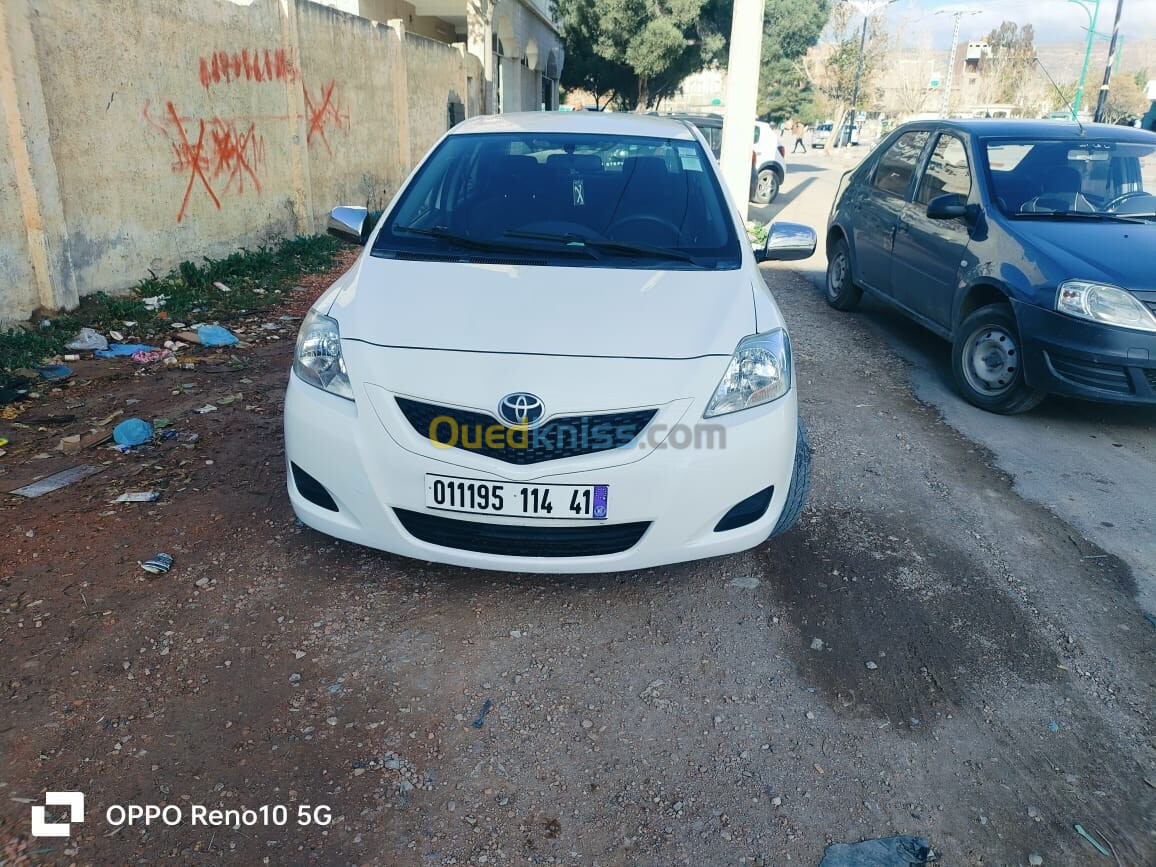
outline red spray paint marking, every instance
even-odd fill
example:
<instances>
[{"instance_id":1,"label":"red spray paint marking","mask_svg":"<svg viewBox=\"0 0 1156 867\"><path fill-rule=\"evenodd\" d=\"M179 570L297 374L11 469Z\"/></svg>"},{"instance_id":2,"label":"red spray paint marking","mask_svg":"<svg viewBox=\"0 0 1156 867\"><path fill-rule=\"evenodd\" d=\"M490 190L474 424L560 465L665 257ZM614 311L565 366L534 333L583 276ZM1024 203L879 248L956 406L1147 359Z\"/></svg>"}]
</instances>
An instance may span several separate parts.
<instances>
[{"instance_id":1,"label":"red spray paint marking","mask_svg":"<svg viewBox=\"0 0 1156 867\"><path fill-rule=\"evenodd\" d=\"M228 84L236 81L275 82L295 82L301 78L292 51L278 48L260 50L218 51L199 59L198 66L200 83L207 90L214 84Z\"/></svg>"},{"instance_id":2,"label":"red spray paint marking","mask_svg":"<svg viewBox=\"0 0 1156 867\"><path fill-rule=\"evenodd\" d=\"M173 171L179 174L188 173L188 181L177 216L177 222L181 222L187 210L194 187L202 186L217 209L221 208L220 195L233 191L243 195L247 178L257 193L261 192L259 169L265 158L264 138L258 133L256 120L223 118L195 119L180 116L172 102L167 102L165 117L158 120L149 114L150 103L146 102L144 112L145 121L168 138L174 154ZM192 124L196 124L196 141L191 140ZM223 176L225 180L223 187L215 186ZM284 121L287 117L272 119Z\"/></svg>"},{"instance_id":3,"label":"red spray paint marking","mask_svg":"<svg viewBox=\"0 0 1156 867\"><path fill-rule=\"evenodd\" d=\"M311 143L315 134L319 136L328 154L332 157L332 150L325 129L327 123L340 130L347 132L351 123L348 113L340 111L333 98L335 81L331 81L321 87L317 104L312 100L307 87L303 87L307 119L307 144Z\"/></svg>"}]
</instances>

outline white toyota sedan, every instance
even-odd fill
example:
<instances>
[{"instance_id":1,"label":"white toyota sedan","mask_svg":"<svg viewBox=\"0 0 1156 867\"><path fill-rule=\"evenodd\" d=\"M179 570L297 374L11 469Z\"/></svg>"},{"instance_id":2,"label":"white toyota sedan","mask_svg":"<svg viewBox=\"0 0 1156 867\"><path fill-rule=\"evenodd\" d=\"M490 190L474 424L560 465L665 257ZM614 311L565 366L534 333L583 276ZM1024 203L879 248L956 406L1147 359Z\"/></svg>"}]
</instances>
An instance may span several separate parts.
<instances>
[{"instance_id":1,"label":"white toyota sedan","mask_svg":"<svg viewBox=\"0 0 1156 867\"><path fill-rule=\"evenodd\" d=\"M782 316L757 267L762 259L802 259L814 253L815 233L805 226L772 225L766 245L754 250L702 136L692 125L675 119L622 114L534 113L478 117L452 128L414 171L374 226L362 208L336 208L329 231L365 246L355 265L319 298L301 325L284 412L289 497L300 520L325 534L414 558L488 569L549 572L587 572L634 569L741 551L788 529L798 518L808 489L810 453L798 414L790 340Z\"/></svg>"}]
</instances>

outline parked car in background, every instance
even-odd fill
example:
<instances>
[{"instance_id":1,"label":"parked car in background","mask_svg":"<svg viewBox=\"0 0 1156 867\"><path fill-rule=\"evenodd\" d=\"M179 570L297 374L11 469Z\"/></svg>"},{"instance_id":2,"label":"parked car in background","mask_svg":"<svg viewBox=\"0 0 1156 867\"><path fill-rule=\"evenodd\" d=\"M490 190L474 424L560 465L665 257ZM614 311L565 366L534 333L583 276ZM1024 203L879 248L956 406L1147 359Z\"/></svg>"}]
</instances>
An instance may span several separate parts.
<instances>
[{"instance_id":1,"label":"parked car in background","mask_svg":"<svg viewBox=\"0 0 1156 867\"><path fill-rule=\"evenodd\" d=\"M785 178L785 148L778 134L771 125L765 122L755 121L754 152L755 189L751 196L750 201L763 205L774 201Z\"/></svg>"},{"instance_id":2,"label":"parked car in background","mask_svg":"<svg viewBox=\"0 0 1156 867\"><path fill-rule=\"evenodd\" d=\"M833 122L827 122L817 124L812 131L811 142L811 147L821 149L825 147L833 132L834 126Z\"/></svg>"},{"instance_id":3,"label":"parked car in background","mask_svg":"<svg viewBox=\"0 0 1156 867\"><path fill-rule=\"evenodd\" d=\"M755 250L700 135L686 121L630 114L538 112L475 117L453 127L419 165L376 225L367 226L365 208L336 208L329 231L365 248L348 272L317 300L301 325L285 400L285 445L289 500L302 522L332 536L427 561L525 572L596 572L635 569L741 551L782 533L798 519L807 493L810 455L799 414L790 341L782 316L757 266L760 260L805 258L815 250L815 231L792 224L771 225L766 243Z\"/></svg>"},{"instance_id":4,"label":"parked car in background","mask_svg":"<svg viewBox=\"0 0 1156 867\"><path fill-rule=\"evenodd\" d=\"M762 205L772 202L777 196L785 177L785 152L778 135L768 123L755 121L751 183L749 193L749 201ZM707 141L716 160L721 158L723 118L719 114L699 115L678 114L669 116L684 120L696 126Z\"/></svg>"},{"instance_id":5,"label":"parked car in background","mask_svg":"<svg viewBox=\"0 0 1156 867\"><path fill-rule=\"evenodd\" d=\"M1156 134L1127 127L1024 120L964 120L908 123L894 131L841 181L828 226L826 299L835 308L850 311L867 291L951 342L952 371L959 390L974 405L999 414L1027 411L1050 393L1108 402L1156 405Z\"/></svg>"}]
</instances>

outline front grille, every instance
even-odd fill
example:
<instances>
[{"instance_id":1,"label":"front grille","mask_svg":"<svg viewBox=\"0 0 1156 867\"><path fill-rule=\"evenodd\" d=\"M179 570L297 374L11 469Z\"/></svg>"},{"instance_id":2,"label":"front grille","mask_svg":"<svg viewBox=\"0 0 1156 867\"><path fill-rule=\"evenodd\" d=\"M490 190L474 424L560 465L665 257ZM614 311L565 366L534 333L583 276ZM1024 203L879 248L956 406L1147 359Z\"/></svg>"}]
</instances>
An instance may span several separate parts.
<instances>
[{"instance_id":1,"label":"front grille","mask_svg":"<svg viewBox=\"0 0 1156 867\"><path fill-rule=\"evenodd\" d=\"M1156 301L1143 301L1146 305L1153 314L1156 315Z\"/></svg>"},{"instance_id":2,"label":"front grille","mask_svg":"<svg viewBox=\"0 0 1156 867\"><path fill-rule=\"evenodd\" d=\"M488 554L524 557L574 557L609 555L628 550L638 542L649 527L650 522L640 522L578 527L525 526L485 523L453 519L395 508L395 513L406 531L423 542L444 547Z\"/></svg>"},{"instance_id":3,"label":"front grille","mask_svg":"<svg viewBox=\"0 0 1156 867\"><path fill-rule=\"evenodd\" d=\"M1156 368L1144 368L1143 371L1145 377L1150 387L1156 392Z\"/></svg>"},{"instance_id":4,"label":"front grille","mask_svg":"<svg viewBox=\"0 0 1156 867\"><path fill-rule=\"evenodd\" d=\"M556 418L528 430L515 430L507 437L507 428L490 414L396 397L397 404L415 431L438 442L516 465L526 465L616 449L630 445L657 413L655 409L637 410ZM495 425L499 427L501 436L486 436ZM430 430L434 420L449 418L453 424L440 420L436 430Z\"/></svg>"},{"instance_id":5,"label":"front grille","mask_svg":"<svg viewBox=\"0 0 1156 867\"><path fill-rule=\"evenodd\" d=\"M1132 394L1133 388L1125 368L1117 365L1109 365L1086 361L1063 355L1051 354L1050 359L1053 368L1060 377L1081 385L1121 394Z\"/></svg>"}]
</instances>

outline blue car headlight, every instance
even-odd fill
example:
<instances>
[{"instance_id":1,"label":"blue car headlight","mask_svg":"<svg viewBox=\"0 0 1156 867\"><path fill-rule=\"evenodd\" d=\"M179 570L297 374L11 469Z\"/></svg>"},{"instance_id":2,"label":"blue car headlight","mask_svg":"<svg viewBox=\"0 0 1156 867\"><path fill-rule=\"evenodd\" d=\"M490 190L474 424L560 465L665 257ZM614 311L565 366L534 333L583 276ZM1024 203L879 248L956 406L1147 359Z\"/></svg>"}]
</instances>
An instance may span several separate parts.
<instances>
[{"instance_id":1,"label":"blue car headlight","mask_svg":"<svg viewBox=\"0 0 1156 867\"><path fill-rule=\"evenodd\" d=\"M1128 291L1111 285L1079 280L1068 280L1059 285L1056 300L1056 310L1066 314L1096 322L1121 327L1156 332L1156 317L1147 307Z\"/></svg>"}]
</instances>

